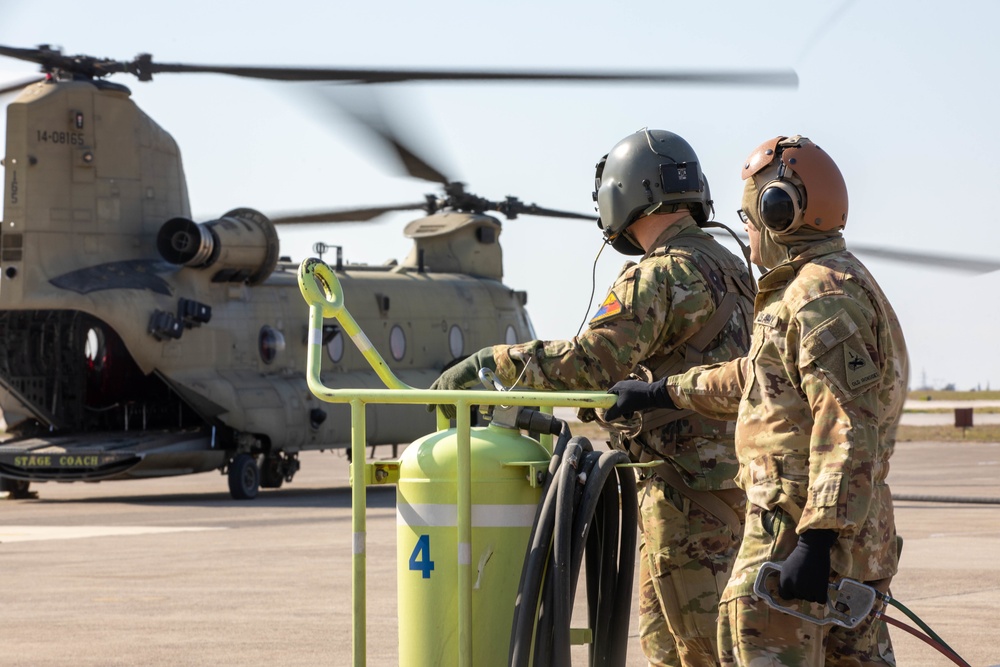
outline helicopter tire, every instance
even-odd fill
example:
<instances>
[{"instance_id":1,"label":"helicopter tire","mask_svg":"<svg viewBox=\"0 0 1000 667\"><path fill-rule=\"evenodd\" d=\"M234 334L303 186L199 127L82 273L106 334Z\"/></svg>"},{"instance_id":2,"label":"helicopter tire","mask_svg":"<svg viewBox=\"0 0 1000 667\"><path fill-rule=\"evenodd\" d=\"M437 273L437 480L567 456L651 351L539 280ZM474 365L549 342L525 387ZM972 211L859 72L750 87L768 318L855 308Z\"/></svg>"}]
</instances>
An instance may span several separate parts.
<instances>
[{"instance_id":1,"label":"helicopter tire","mask_svg":"<svg viewBox=\"0 0 1000 667\"><path fill-rule=\"evenodd\" d=\"M29 481L4 477L0 477L0 493L6 492L9 499L25 499L34 497L33 493L29 491L30 483Z\"/></svg>"},{"instance_id":2,"label":"helicopter tire","mask_svg":"<svg viewBox=\"0 0 1000 667\"><path fill-rule=\"evenodd\" d=\"M262 462L260 469L260 485L262 488L275 489L280 488L285 480L285 475L282 458L275 456L266 456Z\"/></svg>"},{"instance_id":3,"label":"helicopter tire","mask_svg":"<svg viewBox=\"0 0 1000 667\"><path fill-rule=\"evenodd\" d=\"M229 465L228 476L228 481L231 497L236 500L250 500L255 498L258 494L260 486L260 472L255 457L244 452L236 456Z\"/></svg>"}]
</instances>

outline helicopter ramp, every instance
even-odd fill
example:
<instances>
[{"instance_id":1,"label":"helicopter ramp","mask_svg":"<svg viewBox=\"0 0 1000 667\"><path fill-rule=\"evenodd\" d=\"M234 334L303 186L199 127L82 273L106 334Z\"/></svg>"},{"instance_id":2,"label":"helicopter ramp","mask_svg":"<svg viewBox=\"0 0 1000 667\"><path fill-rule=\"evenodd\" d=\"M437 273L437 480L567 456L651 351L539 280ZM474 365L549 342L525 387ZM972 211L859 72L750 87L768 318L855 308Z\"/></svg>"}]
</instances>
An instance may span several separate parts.
<instances>
[{"instance_id":1,"label":"helicopter ramp","mask_svg":"<svg viewBox=\"0 0 1000 667\"><path fill-rule=\"evenodd\" d=\"M96 433L18 438L0 443L0 476L29 481L95 481L189 474L220 468L226 458L225 450L216 448L211 430L200 429L184 431Z\"/></svg>"}]
</instances>

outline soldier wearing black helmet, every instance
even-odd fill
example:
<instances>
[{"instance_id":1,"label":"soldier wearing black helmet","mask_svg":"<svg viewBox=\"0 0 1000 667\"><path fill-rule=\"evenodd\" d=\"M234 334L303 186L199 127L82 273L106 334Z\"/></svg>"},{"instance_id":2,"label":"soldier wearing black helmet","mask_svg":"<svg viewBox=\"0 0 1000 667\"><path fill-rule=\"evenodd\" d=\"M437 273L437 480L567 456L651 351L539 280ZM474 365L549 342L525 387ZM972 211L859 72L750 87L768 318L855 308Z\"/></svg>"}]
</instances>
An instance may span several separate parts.
<instances>
[{"instance_id":1,"label":"soldier wearing black helmet","mask_svg":"<svg viewBox=\"0 0 1000 667\"><path fill-rule=\"evenodd\" d=\"M595 197L606 242L624 254L642 256L638 263L627 263L582 335L569 339L488 347L442 374L432 388L453 389L475 386L479 367L490 367L505 383L540 389L593 390L607 387L635 373L644 378L658 378L706 362L719 362L743 355L748 349L753 286L746 266L699 227L708 224L713 211L709 188L694 150L681 136L663 130L641 130L620 141L597 165ZM664 463L641 469L639 498L642 534L640 572L640 639L650 665L717 665L716 637L718 597L727 579L741 537L744 496L735 486L736 461L733 449L733 423L703 418L690 411L658 411L626 425L611 425L614 445L629 451L635 461Z\"/></svg>"}]
</instances>

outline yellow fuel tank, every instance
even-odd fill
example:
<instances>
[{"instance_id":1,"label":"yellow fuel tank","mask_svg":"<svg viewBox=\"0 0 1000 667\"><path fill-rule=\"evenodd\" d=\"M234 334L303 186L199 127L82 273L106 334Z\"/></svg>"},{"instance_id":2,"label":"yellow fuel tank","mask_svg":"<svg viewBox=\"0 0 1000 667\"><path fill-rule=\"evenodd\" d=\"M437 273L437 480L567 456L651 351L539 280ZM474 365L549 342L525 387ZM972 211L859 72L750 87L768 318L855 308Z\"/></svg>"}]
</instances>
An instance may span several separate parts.
<instances>
[{"instance_id":1,"label":"yellow fuel tank","mask_svg":"<svg viewBox=\"0 0 1000 667\"><path fill-rule=\"evenodd\" d=\"M397 538L399 653L401 666L435 667L459 664L458 618L458 563L472 564L472 647L476 667L507 664L515 598L528 540L542 490L529 484L529 466L510 463L547 462L550 454L536 441L515 430L493 426L471 428L471 459L472 531L471 544L461 548L458 541L458 483L457 438L455 429L440 431L421 439L406 448L401 458L397 488Z\"/></svg>"}]
</instances>

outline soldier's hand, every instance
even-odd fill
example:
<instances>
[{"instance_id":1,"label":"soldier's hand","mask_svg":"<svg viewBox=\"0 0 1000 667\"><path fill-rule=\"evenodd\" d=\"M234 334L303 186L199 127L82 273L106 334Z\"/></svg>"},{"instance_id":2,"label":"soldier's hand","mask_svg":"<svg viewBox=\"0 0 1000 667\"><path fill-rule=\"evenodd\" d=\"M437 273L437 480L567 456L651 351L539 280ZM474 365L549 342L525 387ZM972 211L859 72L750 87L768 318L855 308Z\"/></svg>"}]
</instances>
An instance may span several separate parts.
<instances>
[{"instance_id":1,"label":"soldier's hand","mask_svg":"<svg viewBox=\"0 0 1000 667\"><path fill-rule=\"evenodd\" d=\"M629 380L621 381L612 386L609 392L618 396L617 403L606 411L605 420L609 421L622 417L626 419L631 418L636 411L641 411L653 408L675 408L666 386L666 377L652 383L636 380Z\"/></svg>"},{"instance_id":2,"label":"soldier's hand","mask_svg":"<svg viewBox=\"0 0 1000 667\"><path fill-rule=\"evenodd\" d=\"M480 383L478 376L480 369L484 367L496 372L496 364L491 347L487 347L446 369L431 386L431 390L462 390L474 387ZM455 406L450 404L428 405L427 410L432 411L439 406L446 418L453 419L456 415Z\"/></svg>"},{"instance_id":3,"label":"soldier's hand","mask_svg":"<svg viewBox=\"0 0 1000 667\"><path fill-rule=\"evenodd\" d=\"M828 586L831 570L831 549L837 538L837 531L826 529L808 530L800 536L796 547L782 566L779 579L779 594L786 599L800 599L812 602L826 603Z\"/></svg>"}]
</instances>

